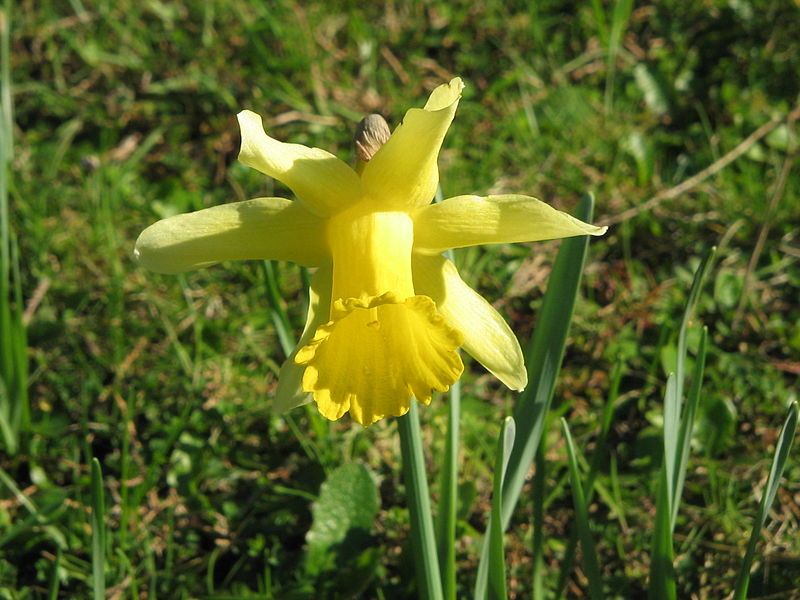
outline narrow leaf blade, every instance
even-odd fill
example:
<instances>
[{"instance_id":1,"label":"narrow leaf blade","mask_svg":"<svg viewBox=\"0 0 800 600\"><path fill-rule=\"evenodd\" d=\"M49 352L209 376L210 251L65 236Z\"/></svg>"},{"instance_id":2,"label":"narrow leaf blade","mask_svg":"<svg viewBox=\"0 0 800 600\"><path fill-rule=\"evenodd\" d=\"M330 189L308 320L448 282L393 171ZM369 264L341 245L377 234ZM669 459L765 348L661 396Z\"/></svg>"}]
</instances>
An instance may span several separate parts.
<instances>
[{"instance_id":1,"label":"narrow leaf blade","mask_svg":"<svg viewBox=\"0 0 800 600\"><path fill-rule=\"evenodd\" d=\"M570 481L576 517L576 526L581 545L583 565L588 579L590 596L594 600L600 600L604 597L602 582L596 548L589 524L587 504L582 485L578 465L577 454L567 422L562 417L561 422L562 430L566 443L568 457Z\"/></svg>"},{"instance_id":2,"label":"narrow leaf blade","mask_svg":"<svg viewBox=\"0 0 800 600\"><path fill-rule=\"evenodd\" d=\"M489 546L488 579L489 597L493 600L501 600L507 598L505 561L503 540L504 530L501 525L502 495L504 478L515 436L515 424L513 418L507 417L504 421L498 440L496 453L490 525L488 540Z\"/></svg>"},{"instance_id":3,"label":"narrow leaf blade","mask_svg":"<svg viewBox=\"0 0 800 600\"><path fill-rule=\"evenodd\" d=\"M91 496L92 514L91 518L92 532L92 570L93 596L94 600L105 600L105 557L106 543L105 520L105 503L102 472L99 461L94 457L91 466Z\"/></svg>"},{"instance_id":4,"label":"narrow leaf blade","mask_svg":"<svg viewBox=\"0 0 800 600\"><path fill-rule=\"evenodd\" d=\"M745 555L742 561L737 579L733 596L733 600L744 600L747 596L751 569L757 543L760 538L762 530L766 522L770 507L774 501L781 478L785 469L788 458L797 428L798 416L798 405L795 400L790 406L776 446L767 483L761 501Z\"/></svg>"}]
</instances>

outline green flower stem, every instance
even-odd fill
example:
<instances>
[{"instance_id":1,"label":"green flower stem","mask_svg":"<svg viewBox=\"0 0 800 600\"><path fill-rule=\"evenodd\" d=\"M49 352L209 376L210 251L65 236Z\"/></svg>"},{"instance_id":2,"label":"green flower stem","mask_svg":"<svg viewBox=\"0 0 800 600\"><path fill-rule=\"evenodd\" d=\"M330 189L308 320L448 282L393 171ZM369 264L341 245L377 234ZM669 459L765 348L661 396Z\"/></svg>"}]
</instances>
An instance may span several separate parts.
<instances>
[{"instance_id":1,"label":"green flower stem","mask_svg":"<svg viewBox=\"0 0 800 600\"><path fill-rule=\"evenodd\" d=\"M436 528L438 553L444 597L449 600L456 600L455 544L458 483L458 456L461 392L460 381L456 381L451 387L449 396L448 411L448 426L444 460L441 466L441 474L439 490L440 499L438 508Z\"/></svg>"},{"instance_id":2,"label":"green flower stem","mask_svg":"<svg viewBox=\"0 0 800 600\"><path fill-rule=\"evenodd\" d=\"M418 413L416 402L412 400L409 412L404 416L397 419L401 445L402 465L411 525L412 547L420 598L431 600L443 600L443 596L430 502L422 445Z\"/></svg>"}]
</instances>

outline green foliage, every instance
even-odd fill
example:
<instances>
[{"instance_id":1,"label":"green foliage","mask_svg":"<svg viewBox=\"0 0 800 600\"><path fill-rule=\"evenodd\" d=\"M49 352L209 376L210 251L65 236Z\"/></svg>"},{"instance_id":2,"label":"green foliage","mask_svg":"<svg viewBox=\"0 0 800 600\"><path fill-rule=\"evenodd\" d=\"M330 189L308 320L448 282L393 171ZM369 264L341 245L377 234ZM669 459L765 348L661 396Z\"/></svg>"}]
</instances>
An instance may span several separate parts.
<instances>
[{"instance_id":1,"label":"green foliage","mask_svg":"<svg viewBox=\"0 0 800 600\"><path fill-rule=\"evenodd\" d=\"M407 414L397 419L401 447L403 476L408 501L409 519L411 526L411 539L419 596L425 600L439 600L443 598L443 591L433 527L432 515L422 443L422 438L416 401L412 401L410 409Z\"/></svg>"},{"instance_id":2,"label":"green foliage","mask_svg":"<svg viewBox=\"0 0 800 600\"><path fill-rule=\"evenodd\" d=\"M101 467L98 459L93 459L91 465L91 478L92 536L92 583L93 599L98 600L104 599L106 594L105 557L107 548L105 519L106 515L105 498Z\"/></svg>"},{"instance_id":3,"label":"green foliage","mask_svg":"<svg viewBox=\"0 0 800 600\"><path fill-rule=\"evenodd\" d=\"M375 484L369 471L362 464L350 463L341 466L331 473L321 487L319 497L312 506L313 521L307 536L307 548L305 558L305 569L308 576L319 582L317 588L330 594L357 595L367 587L375 568L376 555L374 548L370 549L372 529L379 506L379 500Z\"/></svg>"},{"instance_id":4,"label":"green foliage","mask_svg":"<svg viewBox=\"0 0 800 600\"><path fill-rule=\"evenodd\" d=\"M520 434L507 459L508 465L503 470L503 493L494 495L502 500L499 510L492 512L488 528L490 539L498 537L496 518L501 517L501 531L507 528L521 492L528 471L540 447L548 413L565 349L565 345L588 247L588 235L565 240L553 268L550 284L542 306L540 317L544 325L537 330L529 345L526 356L529 373L529 384L516 403L514 410L515 431L519 427ZM476 581L475 597L481 598L498 587L492 583L497 577L497 558L492 562L492 553L497 554L496 546L499 542L495 541L494 547L491 543L484 543ZM594 205L594 199L590 193L583 198L576 215L586 221L591 221Z\"/></svg>"},{"instance_id":5,"label":"green foliage","mask_svg":"<svg viewBox=\"0 0 800 600\"><path fill-rule=\"evenodd\" d=\"M494 468L494 476L492 490L492 505L488 531L484 543L488 546L489 550L487 562L488 597L495 600L501 600L507 598L507 592L504 541L504 529L502 516L503 504L503 486L516 435L515 421L510 417L505 418L498 440Z\"/></svg>"},{"instance_id":6,"label":"green foliage","mask_svg":"<svg viewBox=\"0 0 800 600\"><path fill-rule=\"evenodd\" d=\"M27 337L23 321L23 307L19 249L10 220L9 203L9 189L11 185L11 165L13 157L13 110L12 106L10 64L11 60L10 2L5 2L4 6L0 7L0 441L4 450L10 454L16 454L30 426L28 387Z\"/></svg>"},{"instance_id":7,"label":"green foliage","mask_svg":"<svg viewBox=\"0 0 800 600\"><path fill-rule=\"evenodd\" d=\"M785 421L777 442L769 475L759 506L758 511L745 555L742 560L733 595L734 600L744 600L747 596L750 577L750 571L755 554L756 545L767 519L768 512L774 501L787 461L794 439L797 428L798 414L798 407L797 402L793 402L789 407Z\"/></svg>"},{"instance_id":8,"label":"green foliage","mask_svg":"<svg viewBox=\"0 0 800 600\"><path fill-rule=\"evenodd\" d=\"M577 453L567 422L562 417L561 422L562 430L566 443L568 459L570 481L576 517L576 528L581 545L583 564L589 583L589 589L591 600L600 600L604 599L603 588L595 545L589 522L587 504L578 466Z\"/></svg>"},{"instance_id":9,"label":"green foliage","mask_svg":"<svg viewBox=\"0 0 800 600\"><path fill-rule=\"evenodd\" d=\"M0 428L0 597L92 597L92 458L100 460L107 497L105 581L120 597L311 598L335 589L307 574L308 534L323 484L342 463L364 463L380 483L380 506L368 550L337 566L345 573L363 573L364 597L414 597L412 545L394 426L382 423L366 430L322 421L312 407L274 416L269 405L285 346L300 333L305 316L303 272L285 265L228 264L175 278L143 273L129 257L136 234L159 217L231 201L290 192L237 163L236 111L256 109L277 138L320 147L349 160L351 127L365 113L381 111L394 125L442 79L459 74L468 86L440 158L442 194L527 192L570 211L584 190L595 190L597 219L611 219L709 167L774 118L777 125L736 160L691 188L631 217L591 244L550 413L569 420L603 582L624 598L645 595L663 447L662 385L678 360L680 324L699 254L718 244L717 266L697 304L708 330L703 392L692 431L681 442L692 449L675 524L674 555L677 597L725 597L735 584L754 521L759 483L787 405L795 398L800 332L798 237L797 123L785 117L796 106L800 77L797 3L744 0L733 2L428 2L422 3L276 2L40 2L4 1L1 92L4 158L0 186ZM447 561L449 597L470 596L489 509L496 441L502 420L517 400L466 358L460 410L461 471L433 490L458 542ZM534 541L543 591L588 596L587 582L568 568L573 508L562 439L542 422L539 466L533 491L524 488L504 539L509 596L530 597ZM455 258L464 276L496 304L523 341L547 326L541 309L555 244L459 251ZM798 585L800 545L792 503L800 476L795 454L788 454L784 486L770 512L778 521L757 547L749 589L753 595L793 594ZM420 443L433 479L449 438L446 401L437 398L421 415ZM685 373L698 368L702 328L689 324ZM617 396L609 394L617 361L622 363ZM458 502L440 501L455 486ZM764 248L749 265L761 234Z\"/></svg>"}]
</instances>

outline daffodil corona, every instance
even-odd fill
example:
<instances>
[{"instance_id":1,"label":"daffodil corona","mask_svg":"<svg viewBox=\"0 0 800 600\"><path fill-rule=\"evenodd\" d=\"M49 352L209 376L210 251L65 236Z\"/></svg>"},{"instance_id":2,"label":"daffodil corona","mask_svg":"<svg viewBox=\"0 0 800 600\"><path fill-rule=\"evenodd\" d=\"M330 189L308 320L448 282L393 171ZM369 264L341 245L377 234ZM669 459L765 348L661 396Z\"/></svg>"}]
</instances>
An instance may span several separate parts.
<instances>
[{"instance_id":1,"label":"daffodil corona","mask_svg":"<svg viewBox=\"0 0 800 600\"><path fill-rule=\"evenodd\" d=\"M161 273L177 273L231 259L280 259L316 268L312 281L307 323L297 348L281 368L274 408L285 410L314 399L322 415L335 421L347 412L362 425L408 412L412 396L428 405L434 390L446 391L464 370L457 348L462 347L511 389L522 390L528 382L523 356L516 337L492 306L461 280L453 263L441 256L446 249L484 244L535 241L582 235L602 235L606 229L584 223L533 198L519 195L459 196L431 205L438 183L437 155L461 97L462 81L457 78L435 89L423 109L411 109L387 140L379 122L362 122L363 140L355 145L360 161L355 169L323 150L276 141L265 133L260 116L248 110L238 115L242 139L239 161L289 186L298 199L261 198L219 206L158 221L139 236L134 253L143 266Z\"/></svg>"}]
</instances>

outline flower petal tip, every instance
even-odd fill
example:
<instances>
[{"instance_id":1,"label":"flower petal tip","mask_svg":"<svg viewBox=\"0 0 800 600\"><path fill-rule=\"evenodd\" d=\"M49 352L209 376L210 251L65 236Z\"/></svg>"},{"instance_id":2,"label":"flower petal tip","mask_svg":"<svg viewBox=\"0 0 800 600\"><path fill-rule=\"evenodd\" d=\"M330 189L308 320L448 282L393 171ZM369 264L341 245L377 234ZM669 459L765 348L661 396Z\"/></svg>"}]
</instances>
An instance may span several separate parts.
<instances>
[{"instance_id":1,"label":"flower petal tip","mask_svg":"<svg viewBox=\"0 0 800 600\"><path fill-rule=\"evenodd\" d=\"M241 125L242 121L250 122L262 122L261 116L254 112L248 109L245 109L237 113L237 119Z\"/></svg>"},{"instance_id":2,"label":"flower petal tip","mask_svg":"<svg viewBox=\"0 0 800 600\"><path fill-rule=\"evenodd\" d=\"M434 89L424 107L425 111L437 111L450 108L460 100L462 92L465 86L461 78L457 77L448 82L440 85Z\"/></svg>"},{"instance_id":3,"label":"flower petal tip","mask_svg":"<svg viewBox=\"0 0 800 600\"><path fill-rule=\"evenodd\" d=\"M494 373L509 389L515 392L523 392L528 383L527 372L523 364L520 372Z\"/></svg>"},{"instance_id":4,"label":"flower petal tip","mask_svg":"<svg viewBox=\"0 0 800 600\"><path fill-rule=\"evenodd\" d=\"M466 86L462 79L460 77L456 77L451 79L449 83L447 84L452 90L456 90L460 94Z\"/></svg>"},{"instance_id":5,"label":"flower petal tip","mask_svg":"<svg viewBox=\"0 0 800 600\"><path fill-rule=\"evenodd\" d=\"M241 162L247 166L252 166L252 156L257 150L252 146L259 137L264 133L263 122L262 117L253 111L247 110L242 110L237 115L237 120L239 124L241 137L240 149L237 158Z\"/></svg>"}]
</instances>

